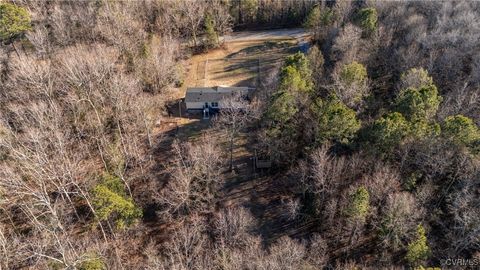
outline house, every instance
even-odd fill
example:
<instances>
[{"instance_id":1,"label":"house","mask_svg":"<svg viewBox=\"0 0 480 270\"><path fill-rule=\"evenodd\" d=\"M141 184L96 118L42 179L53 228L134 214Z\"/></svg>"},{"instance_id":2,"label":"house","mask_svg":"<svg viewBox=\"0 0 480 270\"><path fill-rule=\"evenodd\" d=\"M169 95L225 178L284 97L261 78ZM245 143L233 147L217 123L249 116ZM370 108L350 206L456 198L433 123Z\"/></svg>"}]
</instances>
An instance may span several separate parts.
<instances>
[{"instance_id":1,"label":"house","mask_svg":"<svg viewBox=\"0 0 480 270\"><path fill-rule=\"evenodd\" d=\"M249 95L249 90L252 88L246 87L231 87L218 86L214 87L203 87L187 88L185 99L185 102L187 111L200 110L215 111L226 107L224 106L228 106L224 101L230 97L237 95L247 99Z\"/></svg>"}]
</instances>

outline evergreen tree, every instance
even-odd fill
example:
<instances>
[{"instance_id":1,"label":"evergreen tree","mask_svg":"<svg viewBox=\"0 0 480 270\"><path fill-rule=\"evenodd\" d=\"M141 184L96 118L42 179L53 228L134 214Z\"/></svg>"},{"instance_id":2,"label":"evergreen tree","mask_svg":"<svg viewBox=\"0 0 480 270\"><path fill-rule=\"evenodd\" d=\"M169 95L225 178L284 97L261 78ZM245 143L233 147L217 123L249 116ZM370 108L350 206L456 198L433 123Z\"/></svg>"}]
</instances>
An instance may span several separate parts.
<instances>
[{"instance_id":1,"label":"evergreen tree","mask_svg":"<svg viewBox=\"0 0 480 270\"><path fill-rule=\"evenodd\" d=\"M438 91L435 85L426 85L419 88L408 88L401 91L395 102L396 104L396 110L404 115L406 119L412 122L420 121L424 120L428 121L432 119L435 115L438 109L439 105L442 100L442 97L438 95Z\"/></svg>"},{"instance_id":2,"label":"evergreen tree","mask_svg":"<svg viewBox=\"0 0 480 270\"><path fill-rule=\"evenodd\" d=\"M377 12L375 8L364 8L359 11L359 23L362 29L365 36L368 36L375 32L377 28L377 24L378 18Z\"/></svg>"},{"instance_id":3,"label":"evergreen tree","mask_svg":"<svg viewBox=\"0 0 480 270\"><path fill-rule=\"evenodd\" d=\"M303 25L305 28L314 29L320 25L321 17L321 11L320 6L316 5L318 6L313 7L308 14L306 19Z\"/></svg>"},{"instance_id":4,"label":"evergreen tree","mask_svg":"<svg viewBox=\"0 0 480 270\"><path fill-rule=\"evenodd\" d=\"M368 191L364 186L360 186L360 187L356 189L354 193L350 195L350 202L348 207L346 211L347 216L355 220L364 221L367 215L369 210L369 206L370 196Z\"/></svg>"},{"instance_id":5,"label":"evergreen tree","mask_svg":"<svg viewBox=\"0 0 480 270\"><path fill-rule=\"evenodd\" d=\"M26 9L9 3L0 3L0 40L6 42L10 42L27 31L31 29L31 21L30 16Z\"/></svg>"},{"instance_id":6,"label":"evergreen tree","mask_svg":"<svg viewBox=\"0 0 480 270\"><path fill-rule=\"evenodd\" d=\"M469 118L462 115L456 115L447 117L444 122L442 128L442 135L446 138L450 140L459 145L463 145L471 148L475 154L479 149L477 149L478 142L480 142L480 132L476 124Z\"/></svg>"},{"instance_id":7,"label":"evergreen tree","mask_svg":"<svg viewBox=\"0 0 480 270\"><path fill-rule=\"evenodd\" d=\"M122 229L131 225L137 221L142 215L141 209L136 206L132 198L127 195L124 188L123 183L120 178L107 174L103 175L103 181L95 186L93 190L93 203L96 210L97 218L102 221L110 219L114 220L118 228Z\"/></svg>"},{"instance_id":8,"label":"evergreen tree","mask_svg":"<svg viewBox=\"0 0 480 270\"><path fill-rule=\"evenodd\" d=\"M355 61L352 62L352 63L344 65L340 73L340 78L345 85L350 86L353 84L360 84L365 82L367 78L367 71L364 65L361 64Z\"/></svg>"},{"instance_id":9,"label":"evergreen tree","mask_svg":"<svg viewBox=\"0 0 480 270\"><path fill-rule=\"evenodd\" d=\"M207 46L210 47L214 47L212 48L218 47L219 44L218 35L215 29L215 22L212 15L211 14L207 12L205 17L205 21L204 24L206 33L207 41Z\"/></svg>"},{"instance_id":10,"label":"evergreen tree","mask_svg":"<svg viewBox=\"0 0 480 270\"><path fill-rule=\"evenodd\" d=\"M300 86L296 90L307 92L313 91L313 84L312 73L309 61L305 54L299 52L295 54L291 55L286 58L284 66L280 75L281 75L282 80L288 77L288 74L284 74L287 72L287 69L293 69L299 74L294 74L299 77L298 79L305 81L297 86Z\"/></svg>"},{"instance_id":11,"label":"evergreen tree","mask_svg":"<svg viewBox=\"0 0 480 270\"><path fill-rule=\"evenodd\" d=\"M402 141L410 132L410 128L409 124L402 114L395 112L394 113L390 113L374 122L367 132L367 138L364 138L368 141L373 145L375 150L379 150L381 152L388 152Z\"/></svg>"},{"instance_id":12,"label":"evergreen tree","mask_svg":"<svg viewBox=\"0 0 480 270\"><path fill-rule=\"evenodd\" d=\"M430 253L430 249L427 242L427 239L424 227L421 224L417 226L416 237L412 242L408 244L407 250L406 259L409 263L414 265L419 263L421 261L425 260L429 257Z\"/></svg>"},{"instance_id":13,"label":"evergreen tree","mask_svg":"<svg viewBox=\"0 0 480 270\"><path fill-rule=\"evenodd\" d=\"M316 121L316 141L320 143L324 143L328 141L332 141L344 143L348 143L355 135L361 125L359 120L356 117L355 111L349 108L344 104L335 96L332 95L325 99L318 98L312 105L311 109Z\"/></svg>"}]
</instances>

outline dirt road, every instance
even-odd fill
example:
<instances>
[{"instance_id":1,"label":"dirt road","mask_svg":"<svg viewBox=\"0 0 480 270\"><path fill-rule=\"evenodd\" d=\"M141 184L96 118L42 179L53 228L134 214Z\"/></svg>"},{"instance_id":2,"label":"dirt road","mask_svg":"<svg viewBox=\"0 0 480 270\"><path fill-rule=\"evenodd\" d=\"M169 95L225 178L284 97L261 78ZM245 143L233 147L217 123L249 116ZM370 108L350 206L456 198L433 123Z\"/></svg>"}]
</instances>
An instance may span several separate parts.
<instances>
[{"instance_id":1,"label":"dirt road","mask_svg":"<svg viewBox=\"0 0 480 270\"><path fill-rule=\"evenodd\" d=\"M309 37L310 33L306 29L302 28L291 28L287 29L264 30L260 31L247 31L235 32L230 35L224 37L225 42L229 43L230 42L259 41L282 39L300 39Z\"/></svg>"}]
</instances>

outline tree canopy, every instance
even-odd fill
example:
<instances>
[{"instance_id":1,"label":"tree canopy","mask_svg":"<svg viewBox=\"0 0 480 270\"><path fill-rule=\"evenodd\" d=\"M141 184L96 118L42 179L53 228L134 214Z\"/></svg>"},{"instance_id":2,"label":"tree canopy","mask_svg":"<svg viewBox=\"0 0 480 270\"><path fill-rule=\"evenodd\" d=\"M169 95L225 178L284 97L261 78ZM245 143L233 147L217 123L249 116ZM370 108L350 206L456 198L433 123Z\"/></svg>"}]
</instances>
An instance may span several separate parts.
<instances>
[{"instance_id":1,"label":"tree canopy","mask_svg":"<svg viewBox=\"0 0 480 270\"><path fill-rule=\"evenodd\" d=\"M360 122L356 117L355 111L349 108L338 99L334 94L325 99L318 98L312 105L312 111L316 121L316 141L323 143L329 141L333 141L347 143L353 138L360 127Z\"/></svg>"},{"instance_id":2,"label":"tree canopy","mask_svg":"<svg viewBox=\"0 0 480 270\"><path fill-rule=\"evenodd\" d=\"M420 224L417 228L416 235L415 239L410 243L408 244L406 257L405 257L408 262L412 264L416 264L421 261L427 259L430 253L430 249L427 242L427 239L424 227Z\"/></svg>"},{"instance_id":3,"label":"tree canopy","mask_svg":"<svg viewBox=\"0 0 480 270\"><path fill-rule=\"evenodd\" d=\"M122 229L131 225L137 221L142 215L142 211L135 204L132 198L129 197L126 193L123 183L120 178L106 173L103 177L103 181L95 186L93 190L94 204L96 210L96 214L99 220L103 221L112 218L115 222L118 228Z\"/></svg>"},{"instance_id":4,"label":"tree canopy","mask_svg":"<svg viewBox=\"0 0 480 270\"><path fill-rule=\"evenodd\" d=\"M318 6L313 7L308 14L303 24L304 27L313 29L324 26L328 26L329 25L333 22L334 18L334 11L329 8L323 8L323 10L320 6L316 5Z\"/></svg>"},{"instance_id":5,"label":"tree canopy","mask_svg":"<svg viewBox=\"0 0 480 270\"><path fill-rule=\"evenodd\" d=\"M205 23L204 21L205 26L205 30L207 39L207 45L211 47L217 47L218 45L218 35L215 29L215 22L211 14L207 12L205 18Z\"/></svg>"},{"instance_id":6,"label":"tree canopy","mask_svg":"<svg viewBox=\"0 0 480 270\"><path fill-rule=\"evenodd\" d=\"M400 87L401 89L426 87L434 85L433 80L433 79L424 68L412 68L402 74L400 80Z\"/></svg>"},{"instance_id":7,"label":"tree canopy","mask_svg":"<svg viewBox=\"0 0 480 270\"><path fill-rule=\"evenodd\" d=\"M364 8L359 11L359 23L363 30L365 35L369 35L373 33L377 28L377 23L378 17L376 9L371 7L369 8Z\"/></svg>"},{"instance_id":8,"label":"tree canopy","mask_svg":"<svg viewBox=\"0 0 480 270\"><path fill-rule=\"evenodd\" d=\"M0 3L0 40L7 42L13 39L27 31L31 29L31 22L30 15L25 8L13 4L7 3Z\"/></svg>"},{"instance_id":9,"label":"tree canopy","mask_svg":"<svg viewBox=\"0 0 480 270\"><path fill-rule=\"evenodd\" d=\"M363 186L361 186L358 188L351 194L350 199L350 203L347 208L346 213L349 217L358 220L364 220L367 215L369 210L369 206L370 196L368 190Z\"/></svg>"},{"instance_id":10,"label":"tree canopy","mask_svg":"<svg viewBox=\"0 0 480 270\"><path fill-rule=\"evenodd\" d=\"M466 117L462 115L456 115L447 117L444 122L442 128L442 135L447 138L451 140L455 143L467 146L473 146L480 138L480 132L477 126L471 118Z\"/></svg>"},{"instance_id":11,"label":"tree canopy","mask_svg":"<svg viewBox=\"0 0 480 270\"><path fill-rule=\"evenodd\" d=\"M308 92L312 90L313 88L312 72L311 70L309 61L306 55L300 52L296 52L298 53L288 56L286 59L280 75L281 77L281 85L280 89L282 89L282 85L298 91Z\"/></svg>"},{"instance_id":12,"label":"tree canopy","mask_svg":"<svg viewBox=\"0 0 480 270\"><path fill-rule=\"evenodd\" d=\"M352 63L344 65L342 69L341 68L340 76L341 80L348 86L350 86L355 83L364 83L367 78L367 71L364 65L361 64L355 61L352 62Z\"/></svg>"},{"instance_id":13,"label":"tree canopy","mask_svg":"<svg viewBox=\"0 0 480 270\"><path fill-rule=\"evenodd\" d=\"M374 145L376 149L386 152L390 150L395 146L399 144L410 132L410 126L409 124L403 115L397 112L393 112L375 121L369 130L368 135L368 140Z\"/></svg>"},{"instance_id":14,"label":"tree canopy","mask_svg":"<svg viewBox=\"0 0 480 270\"><path fill-rule=\"evenodd\" d=\"M401 91L395 102L396 110L404 115L409 121L430 120L434 117L438 109L439 105L442 100L442 97L438 95L438 91L436 85L426 85L419 88L408 88Z\"/></svg>"}]
</instances>

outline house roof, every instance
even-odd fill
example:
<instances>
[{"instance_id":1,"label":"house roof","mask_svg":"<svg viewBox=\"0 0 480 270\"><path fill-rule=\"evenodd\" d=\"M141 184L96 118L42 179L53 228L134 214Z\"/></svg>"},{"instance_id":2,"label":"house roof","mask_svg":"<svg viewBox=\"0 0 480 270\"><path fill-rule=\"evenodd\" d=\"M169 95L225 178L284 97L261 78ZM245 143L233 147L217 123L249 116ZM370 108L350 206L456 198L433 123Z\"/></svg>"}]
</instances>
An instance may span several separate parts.
<instances>
[{"instance_id":1,"label":"house roof","mask_svg":"<svg viewBox=\"0 0 480 270\"><path fill-rule=\"evenodd\" d=\"M227 87L217 86L215 87L205 87L191 88L187 88L185 99L186 102L217 102L223 99L235 94L248 95L249 91L249 87Z\"/></svg>"}]
</instances>

